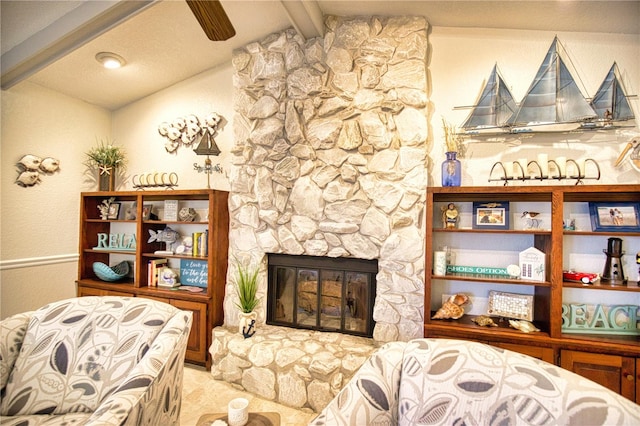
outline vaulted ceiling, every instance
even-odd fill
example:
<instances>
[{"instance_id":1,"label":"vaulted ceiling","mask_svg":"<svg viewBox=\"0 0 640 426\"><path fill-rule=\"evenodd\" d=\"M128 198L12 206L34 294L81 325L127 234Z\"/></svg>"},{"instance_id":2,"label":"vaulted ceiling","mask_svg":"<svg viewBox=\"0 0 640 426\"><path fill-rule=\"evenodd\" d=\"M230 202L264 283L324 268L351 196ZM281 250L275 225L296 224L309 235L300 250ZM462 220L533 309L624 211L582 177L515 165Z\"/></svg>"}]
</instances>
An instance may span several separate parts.
<instances>
[{"instance_id":1,"label":"vaulted ceiling","mask_svg":"<svg viewBox=\"0 0 640 426\"><path fill-rule=\"evenodd\" d=\"M432 26L493 28L581 32L640 34L640 1L441 1L437 0L415 1L372 0L368 1L286 0L221 0L222 4L236 31L236 35L227 41L209 41L184 0L75 1L24 1L2 0L0 4L1 24L2 88L6 89L25 80L105 108L113 110L229 61L234 49L288 27L293 27L308 39L322 34L322 15L423 15ZM94 58L101 51L113 52L125 58L127 65L119 70L104 70Z\"/></svg>"}]
</instances>

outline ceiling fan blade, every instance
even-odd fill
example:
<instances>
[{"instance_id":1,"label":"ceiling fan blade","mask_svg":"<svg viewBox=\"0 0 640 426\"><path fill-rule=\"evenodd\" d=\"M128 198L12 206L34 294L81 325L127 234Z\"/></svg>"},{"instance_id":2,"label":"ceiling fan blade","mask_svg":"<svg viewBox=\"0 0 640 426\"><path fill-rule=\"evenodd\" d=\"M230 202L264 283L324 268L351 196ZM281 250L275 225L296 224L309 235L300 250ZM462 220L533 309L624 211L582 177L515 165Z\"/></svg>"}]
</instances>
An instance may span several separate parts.
<instances>
[{"instance_id":1,"label":"ceiling fan blade","mask_svg":"<svg viewBox=\"0 0 640 426\"><path fill-rule=\"evenodd\" d=\"M213 41L223 41L233 37L236 33L222 6L218 0L186 0L186 1L208 38Z\"/></svg>"}]
</instances>

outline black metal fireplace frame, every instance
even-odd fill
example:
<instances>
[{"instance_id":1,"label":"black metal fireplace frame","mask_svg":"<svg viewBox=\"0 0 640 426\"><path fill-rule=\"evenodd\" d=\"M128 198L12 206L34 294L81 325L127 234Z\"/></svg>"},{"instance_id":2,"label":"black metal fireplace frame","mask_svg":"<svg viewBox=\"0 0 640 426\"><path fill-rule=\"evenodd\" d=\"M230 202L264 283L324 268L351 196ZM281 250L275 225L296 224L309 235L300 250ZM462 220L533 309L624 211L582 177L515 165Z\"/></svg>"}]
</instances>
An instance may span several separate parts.
<instances>
[{"instance_id":1,"label":"black metal fireplace frame","mask_svg":"<svg viewBox=\"0 0 640 426\"><path fill-rule=\"evenodd\" d=\"M373 312L376 295L376 277L378 270L378 260L368 260L342 257L336 258L302 255L291 255L268 253L268 275L267 324L303 329L309 329L321 331L336 332L359 336L372 337L375 323L373 319ZM319 315L316 321L316 326L312 326L296 323L275 320L276 304L276 271L278 267L295 268L297 277L298 269L309 270L322 270L364 273L369 275L369 287L367 304L369 314L366 319L365 332L359 332L345 328L345 313L348 308L345 295L346 280L343 272L342 293L341 320L340 329L321 327ZM294 297L293 312L297 312L297 297ZM298 294L297 279L294 294ZM320 294L319 287L316 293ZM320 286L320 279L317 284ZM318 297L318 301L322 298Z\"/></svg>"}]
</instances>

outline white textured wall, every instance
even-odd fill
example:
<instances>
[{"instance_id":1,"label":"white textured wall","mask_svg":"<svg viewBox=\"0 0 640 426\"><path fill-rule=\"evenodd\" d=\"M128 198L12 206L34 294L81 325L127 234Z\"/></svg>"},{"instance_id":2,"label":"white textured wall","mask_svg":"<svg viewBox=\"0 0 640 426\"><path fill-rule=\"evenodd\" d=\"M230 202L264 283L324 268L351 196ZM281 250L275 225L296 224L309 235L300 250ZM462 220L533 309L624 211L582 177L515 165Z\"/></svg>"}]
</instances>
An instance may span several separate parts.
<instances>
[{"instance_id":1,"label":"white textured wall","mask_svg":"<svg viewBox=\"0 0 640 426\"><path fill-rule=\"evenodd\" d=\"M444 140L441 122L442 117L457 125L461 125L471 110L453 110L457 106L466 106L474 104L493 66L497 64L518 103L525 94L556 34L577 71L576 79L580 78L579 86L586 88L585 96L593 96L612 65L616 60L629 96L640 92L640 37L636 35L581 33L556 33L552 32L434 27L429 39L432 55L428 68L431 73L431 90L430 97L433 107L431 119L433 134L431 155L432 161L431 184L441 185L440 165L444 158ZM585 181L594 184L639 183L640 175L627 162L619 168L613 169L613 163L632 135L640 133L637 128L621 132L601 132L597 134L537 136L531 139L522 139L522 145L514 146L501 143L470 143L467 157L463 161L462 186L487 185L491 166L498 161L513 161L519 158L534 160L541 149L548 153L549 159L564 156L575 159L592 158L598 162L602 171L601 181ZM640 99L636 97L630 100L638 122L640 122ZM544 181L555 185L559 182ZM502 185L498 181L491 185Z\"/></svg>"},{"instance_id":2,"label":"white textured wall","mask_svg":"<svg viewBox=\"0 0 640 426\"><path fill-rule=\"evenodd\" d=\"M213 111L229 121L223 126L219 126L219 131L215 138L216 143L222 152L218 157L211 157L213 165L220 163L223 167L224 174L214 172L211 176L211 189L228 190L229 186L226 176L229 170L230 152L233 142L231 120L233 115L232 106L232 63L228 64L208 71L122 108L113 113L113 139L127 149L127 180L117 182L119 190L132 190L131 177L137 174L155 171L160 172L175 172L179 175L178 189L199 189L208 187L206 174L195 171L193 164L203 165L206 157L194 155L193 148L181 146L173 153L168 153L164 147L166 140L158 132L158 126L163 122L171 122L177 118L192 114L201 119Z\"/></svg>"},{"instance_id":3,"label":"white textured wall","mask_svg":"<svg viewBox=\"0 0 640 426\"><path fill-rule=\"evenodd\" d=\"M75 295L75 282L77 270L79 192L94 189L94 184L86 181L83 153L94 144L96 138L110 135L110 112L30 83L24 82L2 93L1 175L0 240L2 266L0 286L0 317L36 308L46 303ZM18 174L15 164L25 153L45 157L50 156L60 160L60 169L56 174L43 176L40 184L25 188L14 183ZM32 266L50 262L45 266Z\"/></svg>"},{"instance_id":4,"label":"white textured wall","mask_svg":"<svg viewBox=\"0 0 640 426\"><path fill-rule=\"evenodd\" d=\"M230 64L209 71L125 107L112 113L28 83L22 83L7 91L2 91L2 103L0 243L1 247L0 317L40 306L48 301L67 297L75 292L75 262L58 266L41 266L6 270L7 261L25 264L25 259L58 256L64 259L77 254L79 192L92 189L96 186L84 182L83 154L94 142L96 137L112 136L119 143L128 147L130 173L167 170L178 172L182 189L206 187L206 177L192 171L194 161L204 161L181 147L175 156L164 152L164 141L157 133L157 124L191 112L199 116L215 111L230 121L232 116L232 69ZM433 161L438 167L443 158L441 117L460 125L468 111L453 111L453 107L473 103L494 63L498 64L519 100L527 89L555 34L551 32L517 31L434 27L428 37L431 55L428 67L430 71L431 131L429 142ZM518 147L484 144L474 145L464 166L463 185L486 185L490 167L496 161L531 156L542 147L553 157L569 152L568 157L588 155L597 159L603 170L603 183L639 183L640 174L626 165L619 169L611 169L611 163L627 139L609 133L609 141L592 144L547 141L544 145L525 143ZM632 35L581 33L558 33L591 96L613 62L617 61L630 94L640 94L640 37ZM41 185L25 189L15 185L15 162L25 153L60 157L62 170L56 175L44 177ZM227 171L232 138L231 123L227 123L216 140L223 152L213 163L220 161ZM222 175L213 174L212 188L227 190L228 182ZM631 100L636 116L640 115L640 99ZM432 183L439 184L440 172L432 170ZM126 182L120 189L131 189Z\"/></svg>"}]
</instances>

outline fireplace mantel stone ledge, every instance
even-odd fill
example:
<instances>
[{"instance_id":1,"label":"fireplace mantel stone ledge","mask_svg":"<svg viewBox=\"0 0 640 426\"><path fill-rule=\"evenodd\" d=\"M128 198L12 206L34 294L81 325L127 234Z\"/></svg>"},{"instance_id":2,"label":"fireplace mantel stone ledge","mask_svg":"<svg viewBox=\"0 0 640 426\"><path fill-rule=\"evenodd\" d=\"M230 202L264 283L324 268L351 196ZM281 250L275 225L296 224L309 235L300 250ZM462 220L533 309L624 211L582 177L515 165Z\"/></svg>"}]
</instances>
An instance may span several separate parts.
<instances>
[{"instance_id":1,"label":"fireplace mantel stone ledge","mask_svg":"<svg viewBox=\"0 0 640 426\"><path fill-rule=\"evenodd\" d=\"M212 356L212 365L211 372L214 379L228 382L262 398L300 409L320 412L346 384L360 367L379 346L373 339L337 333L295 329L269 325L260 325L253 336L246 339L239 333L237 328L221 327L214 328L212 334L212 344L209 350Z\"/></svg>"}]
</instances>

